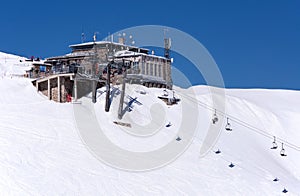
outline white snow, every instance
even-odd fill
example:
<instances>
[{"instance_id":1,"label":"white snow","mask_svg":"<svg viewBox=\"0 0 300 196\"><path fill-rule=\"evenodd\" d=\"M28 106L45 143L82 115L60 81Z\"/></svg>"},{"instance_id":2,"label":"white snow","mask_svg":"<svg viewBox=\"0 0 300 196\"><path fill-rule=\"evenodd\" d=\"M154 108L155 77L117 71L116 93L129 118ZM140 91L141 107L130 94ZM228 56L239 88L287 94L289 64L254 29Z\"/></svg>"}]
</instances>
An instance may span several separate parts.
<instances>
[{"instance_id":1,"label":"white snow","mask_svg":"<svg viewBox=\"0 0 300 196\"><path fill-rule=\"evenodd\" d=\"M300 141L299 123L300 114L300 91L252 89L254 90L226 89L226 113L232 119L237 119L231 121L233 132L223 131L213 151L220 149L221 153L216 155L212 150L206 157L200 158L199 153L203 139L211 122L213 112L196 104L201 102L211 106L210 94L207 86L196 86L191 88L197 93L197 101L185 103L198 108L199 114L198 128L194 141L185 153L172 163L161 168L145 172L128 172L113 168L101 162L93 156L82 141L74 120L73 105L69 103L57 103L50 101L36 90L28 79L3 77L0 81L0 195L281 195L284 188L288 190L288 195L300 195ZM125 114L124 119L134 118L137 124L144 125L151 122L150 106L154 104L160 104L160 110L153 110L157 115L161 115L159 111L164 110L167 118L161 119L161 131L151 136L141 138L133 136L112 122L117 119L116 112L119 95L113 100L110 114L104 112L104 105L105 93L99 94L98 101L94 106L98 120L101 124L104 132L111 141L125 149L135 151L146 151L159 148L176 136L183 115L191 115L187 113L182 114L182 103L169 107L156 97L163 94L162 89L150 88L134 85L128 85L127 92L138 100L142 105L133 104L132 111ZM280 141L278 141L279 148L275 150L270 150L273 135L285 143L286 157L280 156ZM10 73L13 63L8 62L8 55L5 63L1 53L0 68L0 73ZM175 95L185 101L184 97L190 95L190 90L175 88ZM163 127L169 122L173 125L167 129ZM232 168L228 167L231 162L236 166ZM279 182L272 181L277 177ZM145 95L138 92L145 91Z\"/></svg>"},{"instance_id":2,"label":"white snow","mask_svg":"<svg viewBox=\"0 0 300 196\"><path fill-rule=\"evenodd\" d=\"M25 57L21 57L16 55L8 54L1 52L0 53L0 77L7 76L13 76L11 75L17 76L21 76L25 74L27 70L30 70L32 66L32 62L26 62L25 59L26 59Z\"/></svg>"}]
</instances>

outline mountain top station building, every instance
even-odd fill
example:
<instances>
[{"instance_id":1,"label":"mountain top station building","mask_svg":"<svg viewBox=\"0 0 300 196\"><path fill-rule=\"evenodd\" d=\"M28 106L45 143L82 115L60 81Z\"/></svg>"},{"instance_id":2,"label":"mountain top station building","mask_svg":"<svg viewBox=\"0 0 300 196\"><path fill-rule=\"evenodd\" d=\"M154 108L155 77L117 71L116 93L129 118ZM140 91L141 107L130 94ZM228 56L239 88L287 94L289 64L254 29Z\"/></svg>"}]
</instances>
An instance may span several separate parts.
<instances>
[{"instance_id":1,"label":"mountain top station building","mask_svg":"<svg viewBox=\"0 0 300 196\"><path fill-rule=\"evenodd\" d=\"M105 80L108 63L113 62L111 70L112 78L112 82L117 82L122 75L122 71L125 63L127 74L127 81L140 84L149 87L167 88L172 90L171 67L171 60L168 55L162 56L158 56L153 53L149 54L149 50L144 48L137 47L124 44L124 38L119 38L119 42L101 41L88 42L79 44L70 45L72 52L66 55L47 58L45 63L52 65L52 74L67 73L76 73L74 74L92 78L99 78L100 82Z\"/></svg>"}]
</instances>

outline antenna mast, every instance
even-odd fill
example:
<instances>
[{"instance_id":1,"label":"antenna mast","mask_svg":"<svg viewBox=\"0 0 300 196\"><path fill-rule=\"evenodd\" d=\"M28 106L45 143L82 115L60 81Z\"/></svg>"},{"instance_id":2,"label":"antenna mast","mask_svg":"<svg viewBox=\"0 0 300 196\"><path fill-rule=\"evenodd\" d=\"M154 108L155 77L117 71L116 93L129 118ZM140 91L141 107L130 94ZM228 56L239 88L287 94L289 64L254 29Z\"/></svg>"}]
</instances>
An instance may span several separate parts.
<instances>
[{"instance_id":1,"label":"antenna mast","mask_svg":"<svg viewBox=\"0 0 300 196\"><path fill-rule=\"evenodd\" d=\"M86 42L85 41L85 35L83 27L82 27L81 40L82 43Z\"/></svg>"},{"instance_id":2,"label":"antenna mast","mask_svg":"<svg viewBox=\"0 0 300 196\"><path fill-rule=\"evenodd\" d=\"M164 56L169 59L170 57L171 40L171 38L167 38L166 35L166 31L167 33L168 29L164 29Z\"/></svg>"}]
</instances>

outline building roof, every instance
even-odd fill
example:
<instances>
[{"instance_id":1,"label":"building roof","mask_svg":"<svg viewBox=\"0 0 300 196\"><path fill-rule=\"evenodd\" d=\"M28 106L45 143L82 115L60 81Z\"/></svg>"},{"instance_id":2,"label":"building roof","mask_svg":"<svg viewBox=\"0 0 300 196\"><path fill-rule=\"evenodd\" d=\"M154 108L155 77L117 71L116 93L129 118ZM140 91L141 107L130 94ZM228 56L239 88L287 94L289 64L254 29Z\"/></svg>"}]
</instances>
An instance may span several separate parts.
<instances>
[{"instance_id":1,"label":"building roof","mask_svg":"<svg viewBox=\"0 0 300 196\"><path fill-rule=\"evenodd\" d=\"M145 52L149 52L149 49L137 47L138 46L127 45L115 42L105 41L98 41L94 42L88 42L77 44L69 45L70 48L75 49L86 47L89 48L93 46L94 45L101 45L110 44L122 46L127 47L133 49L139 49Z\"/></svg>"},{"instance_id":2,"label":"building roof","mask_svg":"<svg viewBox=\"0 0 300 196\"><path fill-rule=\"evenodd\" d=\"M163 59L167 60L171 60L163 56L159 56L155 55L142 53L125 50L121 50L123 51L119 51L115 53L114 57L116 58L131 57L142 56L142 55L144 56Z\"/></svg>"}]
</instances>

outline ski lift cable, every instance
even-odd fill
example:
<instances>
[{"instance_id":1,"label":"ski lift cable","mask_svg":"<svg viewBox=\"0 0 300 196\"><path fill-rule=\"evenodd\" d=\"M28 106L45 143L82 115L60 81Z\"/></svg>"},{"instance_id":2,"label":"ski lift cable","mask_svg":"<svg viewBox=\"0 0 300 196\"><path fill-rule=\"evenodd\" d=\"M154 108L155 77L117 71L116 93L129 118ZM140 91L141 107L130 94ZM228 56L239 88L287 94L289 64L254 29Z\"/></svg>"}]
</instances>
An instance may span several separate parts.
<instances>
[{"instance_id":1,"label":"ski lift cable","mask_svg":"<svg viewBox=\"0 0 300 196\"><path fill-rule=\"evenodd\" d=\"M190 101L194 102L203 107L212 111L217 111L220 115L230 117L232 121L233 121L249 129L251 129L259 134L260 134L264 136L269 138L273 138L273 135L269 134L262 130L253 126L248 123L238 119L236 117L229 115L224 112L218 110L196 99L187 95L186 95L179 93L183 96L190 99ZM297 146L291 143L286 141L283 139L279 138L278 142L279 141L282 141L288 144L292 148L293 145L294 147L294 149L298 151L300 151L300 147Z\"/></svg>"},{"instance_id":2,"label":"ski lift cable","mask_svg":"<svg viewBox=\"0 0 300 196\"><path fill-rule=\"evenodd\" d=\"M235 167L238 167L251 174L260 178L265 178L265 175L262 175L258 173L253 172L252 170L247 168L248 167L244 167L242 164L236 163L239 161L235 162L231 161L224 157L223 155L228 156L230 157L230 156L227 152L222 151L222 155L219 158L225 161L225 162L232 163L233 163ZM257 169L265 172L271 173L273 173L268 170L269 169L263 168L257 168ZM194 139L199 140L203 142L203 140L197 137L194 137ZM217 110L213 109L212 110L212 111L216 111L217 113ZM144 105L145 107L149 108L148 106ZM145 116L143 113L139 112L141 114ZM157 124L159 123L157 122L153 122ZM279 176L273 176L276 177L281 177ZM213 150L210 151L214 152ZM282 180L281 183L282 185ZM232 157L233 157L232 155L231 158Z\"/></svg>"},{"instance_id":3,"label":"ski lift cable","mask_svg":"<svg viewBox=\"0 0 300 196\"><path fill-rule=\"evenodd\" d=\"M230 117L232 121L233 121L249 129L254 131L259 134L269 138L273 138L273 135L268 133L263 130L253 126L252 125L237 118L233 116L227 114L221 111L216 111L221 115ZM216 109L198 100L187 95L184 95L180 93L181 95L186 97L194 100L194 103L199 103L197 104L203 107L212 111L216 110ZM296 145L281 138L277 137L279 142L280 141L281 141L285 143L286 145L287 146L294 149L295 150L300 151L300 147L296 146Z\"/></svg>"},{"instance_id":4,"label":"ski lift cable","mask_svg":"<svg viewBox=\"0 0 300 196\"><path fill-rule=\"evenodd\" d=\"M265 175L262 175L258 173L253 172L252 169L248 169L247 167L242 166L242 164L236 163L239 161L234 162L229 160L222 155L230 156L229 157L231 156L226 152L222 151L222 154L219 158L226 162L231 163L233 163L235 167L238 167L251 174L255 176L258 176L260 178L265 178ZM257 169L265 172L271 173L273 173L268 170L269 169L263 168L257 168ZM197 137L194 137L194 139L199 140L203 142L203 140ZM140 114L146 116L143 113L139 112ZM213 109L212 110L212 111L216 111L217 113L217 110ZM277 178L281 176L273 176ZM145 107L149 108L148 106L144 105ZM159 124L158 122L154 122L154 123ZM210 151L214 152L213 150ZM247 127L250 128L252 127ZM282 180L281 183L282 185ZM233 157L232 155L231 157Z\"/></svg>"},{"instance_id":5,"label":"ski lift cable","mask_svg":"<svg viewBox=\"0 0 300 196\"><path fill-rule=\"evenodd\" d=\"M272 174L269 170L263 167L259 168L255 168L260 171L262 172L256 172L258 173L253 172L253 168L250 169L246 167L241 164L237 163L240 162L239 160L233 161L226 158L224 157L235 157L226 152L222 151L221 155L217 155L218 157L229 164L232 163L234 164L234 167L238 167L251 174L260 178L265 178L266 176L260 173L266 172ZM197 140L201 140L199 141L203 142L203 140L197 137L194 138ZM280 176L274 176L274 178L281 179ZM214 149L213 151L212 149L211 152L215 153ZM283 185L281 180L281 185ZM220 150L219 148L218 150Z\"/></svg>"},{"instance_id":6,"label":"ski lift cable","mask_svg":"<svg viewBox=\"0 0 300 196\"><path fill-rule=\"evenodd\" d=\"M261 135L270 139L272 139L274 135L271 134L259 128L255 127L252 125L233 116L221 111L216 109L211 106L200 101L194 98L184 94L180 93L177 92L177 93L195 103L209 110L214 111L216 110L219 115L230 117L231 121L235 122ZM277 141L284 142L286 145L287 146L297 151L300 151L300 147L286 140L279 137L277 137Z\"/></svg>"}]
</instances>

